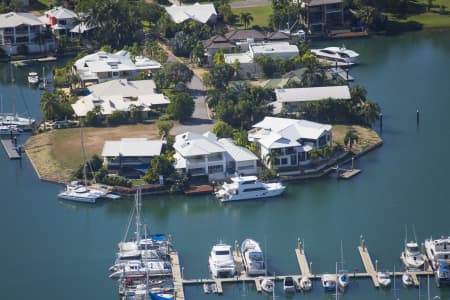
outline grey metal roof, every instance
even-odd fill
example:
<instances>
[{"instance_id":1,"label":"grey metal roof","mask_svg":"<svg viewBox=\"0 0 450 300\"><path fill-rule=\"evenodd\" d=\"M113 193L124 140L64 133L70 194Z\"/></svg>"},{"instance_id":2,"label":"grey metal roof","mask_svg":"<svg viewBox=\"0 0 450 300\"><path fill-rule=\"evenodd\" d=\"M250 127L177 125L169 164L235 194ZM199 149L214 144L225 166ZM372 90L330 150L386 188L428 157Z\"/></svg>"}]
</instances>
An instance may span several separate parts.
<instances>
[{"instance_id":1,"label":"grey metal roof","mask_svg":"<svg viewBox=\"0 0 450 300\"><path fill-rule=\"evenodd\" d=\"M30 13L21 13L9 12L11 13L1 14L0 17L0 28L5 28L16 27L23 24L32 26L43 25L44 25L40 19L36 16Z\"/></svg>"}]
</instances>

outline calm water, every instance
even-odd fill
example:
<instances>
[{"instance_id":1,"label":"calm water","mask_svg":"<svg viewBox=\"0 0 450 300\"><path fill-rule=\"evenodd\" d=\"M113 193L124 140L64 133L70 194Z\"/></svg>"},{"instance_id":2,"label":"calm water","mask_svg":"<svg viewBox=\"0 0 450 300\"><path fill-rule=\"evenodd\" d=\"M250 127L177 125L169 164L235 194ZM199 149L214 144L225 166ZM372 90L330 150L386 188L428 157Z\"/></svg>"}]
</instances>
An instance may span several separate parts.
<instances>
[{"instance_id":1,"label":"calm water","mask_svg":"<svg viewBox=\"0 0 450 300\"><path fill-rule=\"evenodd\" d=\"M351 70L351 74L368 89L368 97L380 103L384 115L383 146L357 161L357 165L364 172L350 181L338 181L332 178L289 185L287 192L282 198L263 201L223 205L208 195L189 198L178 196L157 196L145 198L144 204L145 218L153 232L170 232L179 251L186 278L208 277L207 259L211 246L220 239L230 243L252 237L260 242L267 254L270 271L277 274L298 273L294 250L298 236L303 240L314 272L333 272L336 260L340 260L340 240L344 247L344 256L348 270L363 269L356 247L361 233L366 238L367 246L382 269L399 269L405 225L415 228L418 239L449 234L450 222L447 216L450 208L448 178L450 137L449 100L450 35L446 32L413 34L393 38L379 37L363 40L345 41L346 46L361 53L362 63ZM0 213L1 256L4 270L0 276L1 299L117 299L116 283L107 278L108 268L112 263L117 243L123 237L132 200L83 205L59 201L55 196L61 187L38 181L27 159L20 162L7 160L2 152L0 159L2 202ZM28 89L25 76L31 69L42 72L40 65L18 71L16 88L9 85L8 65L0 65L0 92L3 96L3 110L30 114L39 119L39 91ZM369 280L354 281L342 299L393 299L393 289L376 291ZM270 299L267 295L257 294L252 284L224 285L223 299ZM419 299L419 288L405 289L397 278L398 297L402 299ZM326 295L315 281L315 289L309 294L297 294L291 298L334 299L334 295ZM204 294L199 286L186 287L187 299L209 299L217 296ZM436 289L433 283L431 291L443 299L450 299L450 288ZM416 109L421 111L420 127L416 128ZM277 284L277 297L284 299L281 284Z\"/></svg>"}]
</instances>

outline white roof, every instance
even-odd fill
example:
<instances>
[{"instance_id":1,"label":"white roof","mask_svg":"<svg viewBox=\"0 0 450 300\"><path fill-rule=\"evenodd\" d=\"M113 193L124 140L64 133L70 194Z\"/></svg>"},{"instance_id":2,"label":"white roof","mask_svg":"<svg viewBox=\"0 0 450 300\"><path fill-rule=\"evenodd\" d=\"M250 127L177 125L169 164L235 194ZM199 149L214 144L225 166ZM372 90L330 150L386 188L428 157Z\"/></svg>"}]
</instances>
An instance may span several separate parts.
<instances>
[{"instance_id":1,"label":"white roof","mask_svg":"<svg viewBox=\"0 0 450 300\"><path fill-rule=\"evenodd\" d=\"M233 64L236 60L240 62L238 63L245 64L252 63L253 61L253 59L250 53L248 52L244 52L246 53L234 53L224 54L224 57L225 63L229 64Z\"/></svg>"},{"instance_id":2,"label":"white roof","mask_svg":"<svg viewBox=\"0 0 450 300\"><path fill-rule=\"evenodd\" d=\"M186 132L176 136L174 146L175 150L182 156L185 157L201 155L206 155L210 154L215 153L225 152L225 150L221 145L217 143L217 138L214 139L215 135L207 132L203 135L191 132Z\"/></svg>"},{"instance_id":3,"label":"white roof","mask_svg":"<svg viewBox=\"0 0 450 300\"><path fill-rule=\"evenodd\" d=\"M193 5L183 5L179 6L175 4L169 7L165 7L166 10L170 17L173 22L177 23L181 23L189 19L197 21L204 24L207 23L210 18L217 15L217 13L213 4L199 4L198 2Z\"/></svg>"},{"instance_id":4,"label":"white roof","mask_svg":"<svg viewBox=\"0 0 450 300\"><path fill-rule=\"evenodd\" d=\"M276 99L280 102L304 102L324 100L329 98L334 99L338 99L347 100L351 99L349 87L346 85L342 86L337 86L317 87L299 88L279 89L275 89Z\"/></svg>"},{"instance_id":5,"label":"white roof","mask_svg":"<svg viewBox=\"0 0 450 300\"><path fill-rule=\"evenodd\" d=\"M299 50L297 46L296 45L292 45L287 42L278 42L276 43L252 44L250 44L250 47L255 56L264 55L274 55L278 54L283 57L283 54L298 54Z\"/></svg>"},{"instance_id":6,"label":"white roof","mask_svg":"<svg viewBox=\"0 0 450 300\"><path fill-rule=\"evenodd\" d=\"M0 28L5 28L16 27L20 25L29 25L31 26L44 25L40 19L36 16L30 13L24 13L8 12L10 13L2 14L0 16Z\"/></svg>"},{"instance_id":7,"label":"white roof","mask_svg":"<svg viewBox=\"0 0 450 300\"><path fill-rule=\"evenodd\" d=\"M253 140L257 139L264 147L272 149L288 147L301 146L299 139L303 138L306 139L317 139L326 131L330 131L333 127L327 124L323 124L305 120L292 119L272 117L265 117L264 120L252 126L254 128L249 133L249 139Z\"/></svg>"},{"instance_id":8,"label":"white roof","mask_svg":"<svg viewBox=\"0 0 450 300\"><path fill-rule=\"evenodd\" d=\"M218 143L225 149L227 154L236 162L243 161L257 160L258 159L256 155L249 150L244 147L239 146L235 145L231 138L223 138L218 140Z\"/></svg>"},{"instance_id":9,"label":"white roof","mask_svg":"<svg viewBox=\"0 0 450 300\"><path fill-rule=\"evenodd\" d=\"M76 13L73 11L68 9L61 6L60 6L52 9L48 10L45 14L51 17L55 17L57 19L69 19L76 18L78 17Z\"/></svg>"},{"instance_id":10,"label":"white roof","mask_svg":"<svg viewBox=\"0 0 450 300\"><path fill-rule=\"evenodd\" d=\"M158 140L148 140L145 138L124 138L119 141L105 141L102 153L102 157L117 157L120 155L124 157L148 157L153 156L160 155L162 147L162 141Z\"/></svg>"},{"instance_id":11,"label":"white roof","mask_svg":"<svg viewBox=\"0 0 450 300\"><path fill-rule=\"evenodd\" d=\"M72 105L75 113L78 117L83 117L96 106L101 106L102 114L108 115L117 110L124 111L130 111L130 105L141 106L143 111L149 111L152 105L170 104L170 102L168 98L162 94L156 93L154 92L155 86L153 80L129 81L125 79L118 79L95 85L89 87L90 95L81 98Z\"/></svg>"},{"instance_id":12,"label":"white roof","mask_svg":"<svg viewBox=\"0 0 450 300\"><path fill-rule=\"evenodd\" d=\"M78 33L81 34L94 28L96 27L94 26L89 26L85 23L83 22L79 24L78 24L71 29L70 32L74 33Z\"/></svg>"},{"instance_id":13,"label":"white roof","mask_svg":"<svg viewBox=\"0 0 450 300\"><path fill-rule=\"evenodd\" d=\"M155 61L143 56L136 56L135 59L135 65L138 70L143 69L147 70L148 69L159 69L161 68L161 64L159 62Z\"/></svg>"}]
</instances>

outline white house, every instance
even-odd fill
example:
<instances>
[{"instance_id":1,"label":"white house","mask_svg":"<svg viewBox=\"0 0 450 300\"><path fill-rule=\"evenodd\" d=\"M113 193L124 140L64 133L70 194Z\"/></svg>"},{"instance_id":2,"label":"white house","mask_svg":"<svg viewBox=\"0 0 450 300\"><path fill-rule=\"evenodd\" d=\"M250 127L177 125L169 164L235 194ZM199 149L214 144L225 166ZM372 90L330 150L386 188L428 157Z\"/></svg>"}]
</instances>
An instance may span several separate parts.
<instances>
[{"instance_id":1,"label":"white house","mask_svg":"<svg viewBox=\"0 0 450 300\"><path fill-rule=\"evenodd\" d=\"M281 112L282 107L286 107L288 110L293 107L300 103L305 102L312 102L324 100L328 99L339 100L351 100L350 89L346 84L342 86L311 87L305 88L297 88L279 89L275 89L276 101L273 103L274 107L274 113L276 114Z\"/></svg>"},{"instance_id":2,"label":"white house","mask_svg":"<svg viewBox=\"0 0 450 300\"><path fill-rule=\"evenodd\" d=\"M176 151L175 158L175 168L179 170L184 170L192 176L198 176L207 175L210 180L217 179L223 179L236 172L243 174L256 174L256 167L257 157L247 149L234 145L232 141L228 139L221 139L218 141L216 136L212 132L207 132L202 135L190 132L177 135L175 139L174 147Z\"/></svg>"},{"instance_id":3,"label":"white house","mask_svg":"<svg viewBox=\"0 0 450 300\"><path fill-rule=\"evenodd\" d=\"M45 26L38 17L30 13L21 13L12 12L0 15L0 46L10 55L15 55L22 51L25 53L40 53L54 50L56 46L53 38L45 38L44 34L47 30Z\"/></svg>"},{"instance_id":4,"label":"white house","mask_svg":"<svg viewBox=\"0 0 450 300\"><path fill-rule=\"evenodd\" d=\"M40 19L43 23L48 25L52 30L54 34L58 36L62 34L68 34L74 26L76 22L74 22L78 19L78 15L73 11L63 7L59 6L60 7L55 7L45 12L45 13Z\"/></svg>"},{"instance_id":5,"label":"white house","mask_svg":"<svg viewBox=\"0 0 450 300\"><path fill-rule=\"evenodd\" d=\"M256 143L258 153L260 158L265 165L270 168L292 167L304 165L310 162L308 152L315 148L321 148L332 143L332 126L330 125L317 123L305 120L292 119L272 117L265 117L264 120L252 126L254 128L249 131L248 136L249 141ZM269 159L272 154L274 158Z\"/></svg>"},{"instance_id":6,"label":"white house","mask_svg":"<svg viewBox=\"0 0 450 300\"><path fill-rule=\"evenodd\" d=\"M139 73L144 72L150 74L156 70L161 68L161 64L157 62L144 57L136 57L134 62L131 60L129 51L119 51L114 54L102 51L93 54L87 55L76 61L73 67L75 72L78 74L83 84L87 82L102 82L114 79L136 77Z\"/></svg>"},{"instance_id":7,"label":"white house","mask_svg":"<svg viewBox=\"0 0 450 300\"><path fill-rule=\"evenodd\" d=\"M145 138L124 138L119 141L105 141L102 152L102 156L104 160L104 166L109 170L117 170L124 167L135 169L144 172L148 169L151 163L151 159L155 156L160 155L161 153L163 142L159 140L149 140Z\"/></svg>"},{"instance_id":8,"label":"white house","mask_svg":"<svg viewBox=\"0 0 450 300\"><path fill-rule=\"evenodd\" d=\"M174 4L171 6L165 8L171 20L177 24L182 23L188 20L193 20L203 24L210 23L215 23L217 19L217 13L215 9L214 4L199 4L198 2L192 5L181 5L181 6Z\"/></svg>"},{"instance_id":9,"label":"white house","mask_svg":"<svg viewBox=\"0 0 450 300\"><path fill-rule=\"evenodd\" d=\"M130 111L135 106L141 108L145 118L147 113L153 109L163 106L167 106L170 102L168 98L162 94L155 92L156 87L153 80L128 81L127 79L118 79L91 86L88 89L91 94L87 96L82 97L71 106L78 117L85 117L87 113L97 106L101 106L101 111L103 115L108 115L117 110L124 111Z\"/></svg>"}]
</instances>

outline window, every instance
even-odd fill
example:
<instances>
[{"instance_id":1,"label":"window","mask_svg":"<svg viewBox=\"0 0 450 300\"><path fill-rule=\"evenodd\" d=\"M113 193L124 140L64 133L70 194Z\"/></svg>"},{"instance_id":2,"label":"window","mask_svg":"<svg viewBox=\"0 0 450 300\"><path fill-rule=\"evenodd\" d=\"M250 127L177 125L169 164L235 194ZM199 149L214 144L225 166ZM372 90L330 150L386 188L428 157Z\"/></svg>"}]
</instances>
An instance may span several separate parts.
<instances>
[{"instance_id":1,"label":"window","mask_svg":"<svg viewBox=\"0 0 450 300\"><path fill-rule=\"evenodd\" d=\"M288 147L290 148L285 148L285 154L287 155L292 154L296 152L294 147Z\"/></svg>"},{"instance_id":2,"label":"window","mask_svg":"<svg viewBox=\"0 0 450 300\"><path fill-rule=\"evenodd\" d=\"M297 156L294 154L295 155L291 155L290 159L291 161L291 165L296 165L297 163Z\"/></svg>"},{"instance_id":3,"label":"window","mask_svg":"<svg viewBox=\"0 0 450 300\"><path fill-rule=\"evenodd\" d=\"M300 162L308 160L307 159L307 152L299 152L298 155L298 159Z\"/></svg>"},{"instance_id":4,"label":"window","mask_svg":"<svg viewBox=\"0 0 450 300\"><path fill-rule=\"evenodd\" d=\"M208 173L210 173L208 174L215 173L223 172L223 165L215 165L211 166L208 166Z\"/></svg>"},{"instance_id":5,"label":"window","mask_svg":"<svg viewBox=\"0 0 450 300\"><path fill-rule=\"evenodd\" d=\"M205 174L205 169L203 168L192 168L194 169L190 169L189 171L191 175L201 175Z\"/></svg>"},{"instance_id":6,"label":"window","mask_svg":"<svg viewBox=\"0 0 450 300\"><path fill-rule=\"evenodd\" d=\"M222 159L222 153L218 152L220 153L213 153L208 155L208 161L221 161Z\"/></svg>"},{"instance_id":7,"label":"window","mask_svg":"<svg viewBox=\"0 0 450 300\"><path fill-rule=\"evenodd\" d=\"M282 158L281 161L281 165L287 165L288 163L288 162L287 158Z\"/></svg>"}]
</instances>

